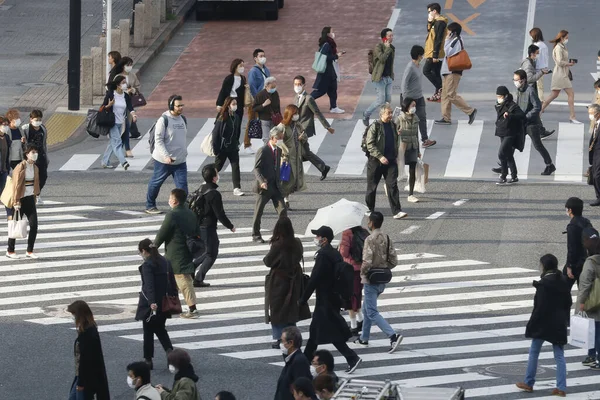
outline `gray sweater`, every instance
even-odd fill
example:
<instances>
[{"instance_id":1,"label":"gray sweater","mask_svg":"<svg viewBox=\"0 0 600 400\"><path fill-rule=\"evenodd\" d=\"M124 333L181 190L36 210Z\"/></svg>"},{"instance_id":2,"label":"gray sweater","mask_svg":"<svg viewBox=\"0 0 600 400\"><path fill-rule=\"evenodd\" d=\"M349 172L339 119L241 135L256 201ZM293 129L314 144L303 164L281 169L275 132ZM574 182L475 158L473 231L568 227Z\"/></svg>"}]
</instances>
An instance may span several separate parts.
<instances>
[{"instance_id":1,"label":"gray sweater","mask_svg":"<svg viewBox=\"0 0 600 400\"><path fill-rule=\"evenodd\" d=\"M186 162L187 152L187 128L184 119L180 116L174 117L169 110L162 114L168 118L168 125L165 132L164 122L162 116L157 120L155 130L155 148L152 154L153 159L161 163L165 163L165 158L170 157L175 159L173 164L176 165Z\"/></svg>"},{"instance_id":2,"label":"gray sweater","mask_svg":"<svg viewBox=\"0 0 600 400\"><path fill-rule=\"evenodd\" d=\"M403 74L402 83L402 94L403 98L407 98L418 99L423 97L421 82L421 70L411 60L406 67Z\"/></svg>"}]
</instances>

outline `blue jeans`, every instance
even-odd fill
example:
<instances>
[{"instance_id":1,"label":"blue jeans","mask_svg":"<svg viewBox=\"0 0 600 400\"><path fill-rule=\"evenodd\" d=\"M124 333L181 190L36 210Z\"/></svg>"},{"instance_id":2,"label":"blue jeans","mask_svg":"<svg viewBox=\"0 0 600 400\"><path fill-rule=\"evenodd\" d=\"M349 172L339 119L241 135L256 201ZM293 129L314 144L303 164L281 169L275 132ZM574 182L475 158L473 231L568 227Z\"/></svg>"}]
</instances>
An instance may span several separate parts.
<instances>
[{"instance_id":1,"label":"blue jeans","mask_svg":"<svg viewBox=\"0 0 600 400\"><path fill-rule=\"evenodd\" d=\"M600 359L600 321L595 321L595 348L589 349L588 352L588 356L598 359Z\"/></svg>"},{"instance_id":2,"label":"blue jeans","mask_svg":"<svg viewBox=\"0 0 600 400\"><path fill-rule=\"evenodd\" d=\"M76 377L73 382L69 395L68 400L85 400L85 390L83 391L77 391L76 389L78 382L78 378Z\"/></svg>"},{"instance_id":3,"label":"blue jeans","mask_svg":"<svg viewBox=\"0 0 600 400\"><path fill-rule=\"evenodd\" d=\"M392 86L393 80L389 77L384 77L378 82L373 82L375 86L377 98L366 110L363 115L365 118L369 118L376 108L380 107L386 103L391 103L392 91Z\"/></svg>"},{"instance_id":4,"label":"blue jeans","mask_svg":"<svg viewBox=\"0 0 600 400\"><path fill-rule=\"evenodd\" d=\"M380 314L377 309L377 298L385 289L385 284L365 284L364 287L363 312L364 317L361 338L364 342L369 340L371 325L375 324L389 337L393 336L395 332L393 328L389 324Z\"/></svg>"},{"instance_id":5,"label":"blue jeans","mask_svg":"<svg viewBox=\"0 0 600 400\"><path fill-rule=\"evenodd\" d=\"M109 143L106 149L102 158L102 165L109 165L111 156L112 156L113 152L117 157L121 165L122 165L126 162L121 135L122 124L116 124L110 129L109 136Z\"/></svg>"},{"instance_id":6,"label":"blue jeans","mask_svg":"<svg viewBox=\"0 0 600 400\"><path fill-rule=\"evenodd\" d=\"M532 342L529 353L529 357L526 374L525 382L528 386L533 387L535 383L535 378L537 370L538 360L541 348L544 341L543 339L533 339ZM556 386L559 390L566 391L567 386L566 383L566 377L567 373L566 368L566 364L564 356L564 346L552 344L556 366Z\"/></svg>"},{"instance_id":7,"label":"blue jeans","mask_svg":"<svg viewBox=\"0 0 600 400\"><path fill-rule=\"evenodd\" d=\"M148 185L146 205L146 209L156 208L156 199L159 193L161 187L164 182L169 176L173 176L176 188L182 189L188 194L187 171L187 165L185 162L180 164L172 165L174 164L165 164L154 160L154 167L153 174Z\"/></svg>"},{"instance_id":8,"label":"blue jeans","mask_svg":"<svg viewBox=\"0 0 600 400\"><path fill-rule=\"evenodd\" d=\"M296 326L296 324L294 323L289 323L287 324L283 323L285 324L271 324L272 326L272 335L274 340L278 340L281 338L283 329L290 326Z\"/></svg>"}]
</instances>

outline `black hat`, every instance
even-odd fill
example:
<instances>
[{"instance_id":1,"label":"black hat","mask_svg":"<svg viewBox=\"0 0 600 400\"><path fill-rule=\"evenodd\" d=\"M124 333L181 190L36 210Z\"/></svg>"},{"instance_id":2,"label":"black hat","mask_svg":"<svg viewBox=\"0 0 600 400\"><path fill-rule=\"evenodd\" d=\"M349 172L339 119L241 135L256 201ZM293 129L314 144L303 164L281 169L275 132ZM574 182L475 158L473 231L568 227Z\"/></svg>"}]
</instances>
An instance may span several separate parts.
<instances>
[{"instance_id":1,"label":"black hat","mask_svg":"<svg viewBox=\"0 0 600 400\"><path fill-rule=\"evenodd\" d=\"M496 91L496 95L500 95L505 96L509 94L510 93L506 86L499 86Z\"/></svg>"},{"instance_id":2,"label":"black hat","mask_svg":"<svg viewBox=\"0 0 600 400\"><path fill-rule=\"evenodd\" d=\"M331 228L327 226L322 226L316 230L311 230L312 234L316 236L327 238L330 244L334 237L334 234Z\"/></svg>"}]
</instances>

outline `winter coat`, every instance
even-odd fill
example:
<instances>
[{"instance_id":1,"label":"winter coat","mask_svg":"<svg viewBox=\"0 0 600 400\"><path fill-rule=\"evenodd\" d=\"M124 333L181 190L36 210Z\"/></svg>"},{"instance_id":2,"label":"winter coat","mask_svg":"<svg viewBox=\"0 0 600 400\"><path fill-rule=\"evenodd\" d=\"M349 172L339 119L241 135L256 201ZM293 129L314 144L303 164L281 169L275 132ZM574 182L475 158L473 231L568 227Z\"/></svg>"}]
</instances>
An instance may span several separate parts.
<instances>
[{"instance_id":1,"label":"winter coat","mask_svg":"<svg viewBox=\"0 0 600 400\"><path fill-rule=\"evenodd\" d=\"M511 95L509 95L502 104L498 104L495 106L497 113L495 136L502 137L512 136L513 137L517 137L523 132L525 119L525 114L513 100ZM508 112L508 118L504 117L504 112Z\"/></svg>"},{"instance_id":2,"label":"winter coat","mask_svg":"<svg viewBox=\"0 0 600 400\"><path fill-rule=\"evenodd\" d=\"M326 91L330 84L338 79L334 69L333 62L338 59L338 55L333 53L333 50L330 44L326 42L320 48L320 52L326 56L326 70L322 73L318 73L315 81L313 85L313 89L322 91Z\"/></svg>"},{"instance_id":3,"label":"winter coat","mask_svg":"<svg viewBox=\"0 0 600 400\"><path fill-rule=\"evenodd\" d=\"M552 53L555 63L555 67L552 74L551 90L560 90L568 88L572 88L572 84L569 78L570 67L568 66L569 58L568 51L563 43L558 43L554 48Z\"/></svg>"},{"instance_id":4,"label":"winter coat","mask_svg":"<svg viewBox=\"0 0 600 400\"><path fill-rule=\"evenodd\" d=\"M525 336L528 338L544 340L553 344L563 345L567 343L567 328L570 316L570 308L572 304L572 300L570 292L570 286L566 279L560 271L556 270L545 274L539 281L534 281L533 285L536 289L532 314L526 328Z\"/></svg>"},{"instance_id":5,"label":"winter coat","mask_svg":"<svg viewBox=\"0 0 600 400\"><path fill-rule=\"evenodd\" d=\"M192 365L191 364L176 372L173 387L170 391L165 390L161 395L162 400L201 400L195 383L198 382L199 378L195 373Z\"/></svg>"},{"instance_id":6,"label":"winter coat","mask_svg":"<svg viewBox=\"0 0 600 400\"><path fill-rule=\"evenodd\" d=\"M284 144L282 162L287 161L291 167L291 172L289 181L282 181L281 183L283 196L286 197L292 193L306 190L306 184L304 179L303 158L303 143L307 141L307 136L303 133L303 129L299 122L291 122L291 124L285 127L283 139Z\"/></svg>"},{"instance_id":7,"label":"winter coat","mask_svg":"<svg viewBox=\"0 0 600 400\"><path fill-rule=\"evenodd\" d=\"M230 74L224 78L221 89L218 96L216 103L217 106L223 106L226 98L231 96L231 92L234 84L235 78L234 74ZM241 84L236 91L238 107L243 113L245 94L245 86L247 83L246 77L244 75L240 75L241 79Z\"/></svg>"},{"instance_id":8,"label":"winter coat","mask_svg":"<svg viewBox=\"0 0 600 400\"><path fill-rule=\"evenodd\" d=\"M400 140L402 143L406 143L406 150L414 149L419 150L419 120L418 116L415 114L410 114L401 112L396 121L397 127L400 133Z\"/></svg>"},{"instance_id":9,"label":"winter coat","mask_svg":"<svg viewBox=\"0 0 600 400\"><path fill-rule=\"evenodd\" d=\"M91 326L78 334L74 347L79 346L79 352L78 386L84 387L85 396L85 400L109 400L110 398L108 383L101 343L97 327Z\"/></svg>"},{"instance_id":10,"label":"winter coat","mask_svg":"<svg viewBox=\"0 0 600 400\"><path fill-rule=\"evenodd\" d=\"M366 144L367 142L367 148L369 152L369 156L379 159L384 156L385 152L385 131L383 123L379 120L377 120L369 126L367 133ZM399 143L399 135L394 134L395 148L396 156L395 154L394 160L397 156L398 149ZM390 122L392 126L392 130L395 134L398 131L397 126L392 120Z\"/></svg>"},{"instance_id":11,"label":"winter coat","mask_svg":"<svg viewBox=\"0 0 600 400\"><path fill-rule=\"evenodd\" d=\"M444 16L440 15L432 21L428 21L427 28L428 33L425 44L425 50L424 59L431 58L443 59L445 56L443 45L445 39L447 35L447 29L448 19Z\"/></svg>"},{"instance_id":12,"label":"winter coat","mask_svg":"<svg viewBox=\"0 0 600 400\"><path fill-rule=\"evenodd\" d=\"M315 116L326 129L329 129L331 126L318 107L313 97L305 91L301 96L296 95L294 104L299 108L299 115L300 117L298 122L301 124L304 131L309 138L316 134L315 127Z\"/></svg>"},{"instance_id":13,"label":"winter coat","mask_svg":"<svg viewBox=\"0 0 600 400\"><path fill-rule=\"evenodd\" d=\"M157 248L165 243L165 258L170 261L174 274L193 274L195 270L193 262L193 257L187 245L187 236L198 236L199 232L196 215L184 205L179 204L166 214L162 224L155 238L154 243Z\"/></svg>"},{"instance_id":14,"label":"winter coat","mask_svg":"<svg viewBox=\"0 0 600 400\"><path fill-rule=\"evenodd\" d=\"M309 319L311 315L308 305L299 306L298 301L303 291L303 271L301 265L303 258L303 248L301 240L296 238L291 249L280 241L276 241L272 244L268 253L264 258L264 263L270 270L265 279L265 323L280 324L294 324L301 320Z\"/></svg>"},{"instance_id":15,"label":"winter coat","mask_svg":"<svg viewBox=\"0 0 600 400\"><path fill-rule=\"evenodd\" d=\"M303 377L312 380L312 376L310 372L310 362L299 348L290 357L285 363L277 382L277 387L274 400L294 400L291 390L291 385L299 378Z\"/></svg>"},{"instance_id":16,"label":"winter coat","mask_svg":"<svg viewBox=\"0 0 600 400\"><path fill-rule=\"evenodd\" d=\"M27 140L28 144L32 144L38 146L38 151L39 157L37 161L36 160L36 165L39 165L40 158L44 158L47 166L49 163L48 151L47 146L47 139L48 135L47 128L42 124L37 131L32 127L28 124L24 124L21 129L25 136ZM39 135L40 135L40 140L33 140Z\"/></svg>"},{"instance_id":17,"label":"winter coat","mask_svg":"<svg viewBox=\"0 0 600 400\"><path fill-rule=\"evenodd\" d=\"M352 258L350 254L350 250L352 246L353 238L353 233L352 229L347 229L343 231L341 240L339 246L339 251L344 261L352 265L355 271L360 271L362 261L357 261Z\"/></svg>"},{"instance_id":18,"label":"winter coat","mask_svg":"<svg viewBox=\"0 0 600 400\"><path fill-rule=\"evenodd\" d=\"M271 121L272 115L277 113L281 114L279 93L276 91L271 94L265 89L263 89L255 96L253 108L254 112L257 113L257 117L261 120L267 121ZM272 100L270 105L263 107L263 103L268 99Z\"/></svg>"},{"instance_id":19,"label":"winter coat","mask_svg":"<svg viewBox=\"0 0 600 400\"><path fill-rule=\"evenodd\" d=\"M529 85L524 85L524 87L517 89L517 95L516 102L519 107L525 114L525 121L526 125L540 125L541 121L539 115L541 108L541 103L536 89Z\"/></svg>"},{"instance_id":20,"label":"winter coat","mask_svg":"<svg viewBox=\"0 0 600 400\"><path fill-rule=\"evenodd\" d=\"M177 295L177 288L172 268L168 260L160 255L156 258L150 257L139 267L142 283L135 319L138 321L146 319L150 315L151 311L150 304L157 304L157 315L162 315L162 301L164 296L168 293L172 295ZM170 313L165 316L170 319Z\"/></svg>"},{"instance_id":21,"label":"winter coat","mask_svg":"<svg viewBox=\"0 0 600 400\"><path fill-rule=\"evenodd\" d=\"M579 281L577 299L577 304L575 310L579 312L579 305L584 303L589 297L594 284L595 280L600 277L600 255L594 255L587 258L584 264L582 273L579 277ZM593 318L596 322L600 321L600 308L592 311L586 311L589 318Z\"/></svg>"},{"instance_id":22,"label":"winter coat","mask_svg":"<svg viewBox=\"0 0 600 400\"><path fill-rule=\"evenodd\" d=\"M592 166L593 164L594 154L597 147L598 136L600 135L600 121L595 124L597 125L593 128L593 130L592 135L590 135L588 151L588 157L589 165Z\"/></svg>"},{"instance_id":23,"label":"winter coat","mask_svg":"<svg viewBox=\"0 0 600 400\"><path fill-rule=\"evenodd\" d=\"M543 77L544 73L540 70L536 70L536 61L529 58L525 58L521 63L520 70L524 70L527 76L527 83L530 85L534 85L539 79Z\"/></svg>"},{"instance_id":24,"label":"winter coat","mask_svg":"<svg viewBox=\"0 0 600 400\"><path fill-rule=\"evenodd\" d=\"M587 256L587 252L583 245L582 232L584 228L593 226L587 218L580 216L574 216L569 223L566 230L567 238L567 258L565 266L571 268L577 280L581 272Z\"/></svg>"},{"instance_id":25,"label":"winter coat","mask_svg":"<svg viewBox=\"0 0 600 400\"><path fill-rule=\"evenodd\" d=\"M316 301L310 328L310 338L314 340L318 344L327 344L336 342L347 341L351 336L350 330L345 320L340 314L341 300L333 293L335 281L335 273L334 266L343 260L339 252L333 248L329 243L318 251L315 256L315 263L308 283L300 300L301 305L306 304L313 293L316 291Z\"/></svg>"},{"instance_id":26,"label":"winter coat","mask_svg":"<svg viewBox=\"0 0 600 400\"><path fill-rule=\"evenodd\" d=\"M218 155L222 152L239 152L239 148L240 144L239 141L241 129L240 128L241 120L237 112L232 114L227 115L225 120L217 117L212 133L212 142L214 154Z\"/></svg>"},{"instance_id":27,"label":"winter coat","mask_svg":"<svg viewBox=\"0 0 600 400\"><path fill-rule=\"evenodd\" d=\"M393 45L387 46L383 43L378 43L375 47L373 51L373 64L372 81L377 82L381 81L387 60L391 57L393 61L395 58L395 48ZM393 63L390 78L394 80Z\"/></svg>"}]
</instances>

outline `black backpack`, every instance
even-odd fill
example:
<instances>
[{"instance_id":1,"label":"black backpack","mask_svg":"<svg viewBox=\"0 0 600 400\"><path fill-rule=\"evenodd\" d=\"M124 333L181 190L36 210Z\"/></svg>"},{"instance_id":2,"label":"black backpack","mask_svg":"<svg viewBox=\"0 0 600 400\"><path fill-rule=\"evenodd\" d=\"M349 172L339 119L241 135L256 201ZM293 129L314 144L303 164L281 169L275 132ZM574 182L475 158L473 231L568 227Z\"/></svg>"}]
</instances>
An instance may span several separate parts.
<instances>
[{"instance_id":1,"label":"black backpack","mask_svg":"<svg viewBox=\"0 0 600 400\"><path fill-rule=\"evenodd\" d=\"M378 123L378 121L375 121L367 127L366 128L363 134L361 142L361 148L367 157L371 156L370 155L367 145L367 135L369 130L373 125Z\"/></svg>"},{"instance_id":2,"label":"black backpack","mask_svg":"<svg viewBox=\"0 0 600 400\"><path fill-rule=\"evenodd\" d=\"M148 132L149 137L148 138L150 153L152 154L155 148L155 133L156 121L152 126ZM167 116L163 115L160 117L163 119L165 132L168 126L168 120ZM185 116L181 115L183 119L186 126L187 128L187 120Z\"/></svg>"},{"instance_id":3,"label":"black backpack","mask_svg":"<svg viewBox=\"0 0 600 400\"><path fill-rule=\"evenodd\" d=\"M333 291L339 298L343 307L349 306L353 294L354 280L354 266L341 260L334 265L334 287Z\"/></svg>"},{"instance_id":4,"label":"black backpack","mask_svg":"<svg viewBox=\"0 0 600 400\"><path fill-rule=\"evenodd\" d=\"M368 68L369 75L370 74L372 74L374 69L374 52L373 50L369 50L367 54Z\"/></svg>"},{"instance_id":5,"label":"black backpack","mask_svg":"<svg viewBox=\"0 0 600 400\"><path fill-rule=\"evenodd\" d=\"M367 229L359 227L352 230L353 235L351 245L349 251L350 256L353 260L358 262L362 262L363 256L364 243L369 234Z\"/></svg>"},{"instance_id":6,"label":"black backpack","mask_svg":"<svg viewBox=\"0 0 600 400\"><path fill-rule=\"evenodd\" d=\"M206 202L205 195L215 189L208 189L206 192L202 193L201 188L199 188L191 194L188 198L188 205L190 210L195 214L197 218L198 224L201 224L205 216L205 210Z\"/></svg>"}]
</instances>

